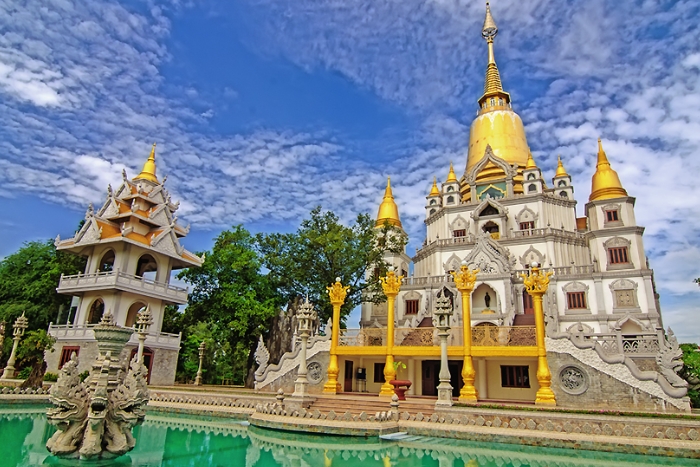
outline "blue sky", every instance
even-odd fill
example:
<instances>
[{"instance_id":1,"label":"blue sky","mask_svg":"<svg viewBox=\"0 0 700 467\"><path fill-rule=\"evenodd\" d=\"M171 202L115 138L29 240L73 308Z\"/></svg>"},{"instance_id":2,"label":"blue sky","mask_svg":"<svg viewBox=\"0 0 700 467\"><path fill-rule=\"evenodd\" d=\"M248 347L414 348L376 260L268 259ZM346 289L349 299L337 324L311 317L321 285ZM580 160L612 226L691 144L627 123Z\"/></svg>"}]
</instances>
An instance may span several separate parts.
<instances>
[{"instance_id":1,"label":"blue sky","mask_svg":"<svg viewBox=\"0 0 700 467\"><path fill-rule=\"evenodd\" d=\"M26 240L70 236L89 203L101 204L108 183L118 185L124 166L132 177L138 172L153 142L158 142L158 175L166 175L174 199L181 201L180 220L193 226L185 245L192 250L207 249L220 229L241 222L252 231L291 230L318 203L349 220L359 212L376 213L387 175L391 176L403 222L412 238L408 254L424 239L424 199L434 175L444 180L451 160L459 174L464 170L469 128L482 87L487 53L480 33L485 5L467 0L299 0L175 1L43 0L24 3L0 0L0 207L0 256L13 252ZM504 84L524 122L535 160L551 177L559 153L573 179L580 215L588 197L599 135L627 191L636 198L637 223L646 227L645 246L655 271L665 320L682 340L700 341L700 320L696 320L700 290L690 280L700 276L700 213L697 183L700 164L700 35L695 18L700 17L700 1L615 1L493 0L492 10L500 31L494 48Z\"/></svg>"}]
</instances>

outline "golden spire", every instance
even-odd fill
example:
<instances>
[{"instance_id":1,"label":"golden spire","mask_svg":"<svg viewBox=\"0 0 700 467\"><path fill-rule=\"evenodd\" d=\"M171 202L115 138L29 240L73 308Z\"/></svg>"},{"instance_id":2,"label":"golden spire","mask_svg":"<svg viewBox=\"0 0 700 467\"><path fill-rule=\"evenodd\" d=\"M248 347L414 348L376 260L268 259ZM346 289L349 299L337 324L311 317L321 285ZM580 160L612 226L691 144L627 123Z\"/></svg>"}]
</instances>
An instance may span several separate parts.
<instances>
[{"instance_id":1,"label":"golden spire","mask_svg":"<svg viewBox=\"0 0 700 467\"><path fill-rule=\"evenodd\" d=\"M134 180L142 179L150 181L155 183L159 183L156 174L155 153L156 143L154 143L149 157L145 163L141 172L138 176L134 177L133 181Z\"/></svg>"},{"instance_id":2,"label":"golden spire","mask_svg":"<svg viewBox=\"0 0 700 467\"><path fill-rule=\"evenodd\" d=\"M486 15L482 30L482 37L487 41L488 49L488 62L485 79L484 90L484 97L496 93L503 93L503 89L498 69L496 65L493 44L498 31L496 24L491 14L489 3L487 1L486 6Z\"/></svg>"},{"instance_id":3,"label":"golden spire","mask_svg":"<svg viewBox=\"0 0 700 467\"><path fill-rule=\"evenodd\" d=\"M537 167L533 158L531 152L528 152L528 157L527 162L525 167L526 171L528 169L533 169L537 168Z\"/></svg>"},{"instance_id":4,"label":"golden spire","mask_svg":"<svg viewBox=\"0 0 700 467\"><path fill-rule=\"evenodd\" d=\"M555 177L568 176L570 175L566 172L566 171L561 160L561 158L559 154L558 157L558 166L555 173Z\"/></svg>"},{"instance_id":5,"label":"golden spire","mask_svg":"<svg viewBox=\"0 0 700 467\"><path fill-rule=\"evenodd\" d=\"M436 196L440 196L440 192L438 188L437 183L436 177L434 177L434 182L432 186L431 190L428 196L429 197Z\"/></svg>"},{"instance_id":6,"label":"golden spire","mask_svg":"<svg viewBox=\"0 0 700 467\"><path fill-rule=\"evenodd\" d=\"M454 171L452 162L450 162L450 168L446 181L446 183L455 182L459 181L457 179Z\"/></svg>"},{"instance_id":7,"label":"golden spire","mask_svg":"<svg viewBox=\"0 0 700 467\"><path fill-rule=\"evenodd\" d=\"M592 178L592 189L589 201L615 198L628 196L627 192L622 186L618 175L611 167L599 137L598 142L598 152L596 170Z\"/></svg>"},{"instance_id":8,"label":"golden spire","mask_svg":"<svg viewBox=\"0 0 700 467\"><path fill-rule=\"evenodd\" d=\"M399 218L398 208L394 200L390 183L390 176L387 180L387 184L383 200L379 208L375 227L382 227L387 222L392 225L402 228L402 225Z\"/></svg>"}]
</instances>

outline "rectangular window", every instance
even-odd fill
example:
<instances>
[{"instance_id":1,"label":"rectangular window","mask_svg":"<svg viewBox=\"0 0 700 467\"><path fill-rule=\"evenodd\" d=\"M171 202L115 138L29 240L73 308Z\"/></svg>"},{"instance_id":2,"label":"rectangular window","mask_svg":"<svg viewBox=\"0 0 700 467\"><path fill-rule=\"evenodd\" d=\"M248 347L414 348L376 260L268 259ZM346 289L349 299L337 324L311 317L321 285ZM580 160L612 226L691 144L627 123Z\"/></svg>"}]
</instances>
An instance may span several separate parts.
<instances>
[{"instance_id":1,"label":"rectangular window","mask_svg":"<svg viewBox=\"0 0 700 467\"><path fill-rule=\"evenodd\" d=\"M621 264L628 263L628 254L627 247L612 247L608 249L609 261L610 264Z\"/></svg>"},{"instance_id":2,"label":"rectangular window","mask_svg":"<svg viewBox=\"0 0 700 467\"><path fill-rule=\"evenodd\" d=\"M619 221L618 211L616 210L607 210L606 213L606 221L609 222L614 222Z\"/></svg>"},{"instance_id":3,"label":"rectangular window","mask_svg":"<svg viewBox=\"0 0 700 467\"><path fill-rule=\"evenodd\" d=\"M458 229L453 231L453 237L457 238L458 237L465 237L466 235L466 229Z\"/></svg>"},{"instance_id":4,"label":"rectangular window","mask_svg":"<svg viewBox=\"0 0 700 467\"><path fill-rule=\"evenodd\" d=\"M68 362L71 358L72 354L75 353L77 358L80 348L79 346L63 346L62 348L61 355L59 363L59 369L63 367L64 364Z\"/></svg>"},{"instance_id":5,"label":"rectangular window","mask_svg":"<svg viewBox=\"0 0 700 467\"><path fill-rule=\"evenodd\" d=\"M377 383L384 383L385 381L384 375L383 373L385 364L383 363L374 363L374 382Z\"/></svg>"},{"instance_id":6,"label":"rectangular window","mask_svg":"<svg viewBox=\"0 0 700 467\"><path fill-rule=\"evenodd\" d=\"M520 222L519 227L520 225L520 230L530 230L535 228L534 221L528 221L524 222Z\"/></svg>"},{"instance_id":7,"label":"rectangular window","mask_svg":"<svg viewBox=\"0 0 700 467\"><path fill-rule=\"evenodd\" d=\"M530 388L529 373L529 366L507 366L501 365L501 371L502 387L506 388Z\"/></svg>"},{"instance_id":8,"label":"rectangular window","mask_svg":"<svg viewBox=\"0 0 700 467\"><path fill-rule=\"evenodd\" d=\"M568 309L583 309L587 308L586 303L585 296L585 292L568 292L567 297Z\"/></svg>"},{"instance_id":9,"label":"rectangular window","mask_svg":"<svg viewBox=\"0 0 700 467\"><path fill-rule=\"evenodd\" d=\"M373 276L372 274L373 279L379 279L380 275L380 269L379 267L375 267L373 270Z\"/></svg>"},{"instance_id":10,"label":"rectangular window","mask_svg":"<svg viewBox=\"0 0 700 467\"><path fill-rule=\"evenodd\" d=\"M416 300L406 300L405 303L405 313L406 315L413 314L417 314L418 312L419 304L419 300L415 299Z\"/></svg>"}]
</instances>

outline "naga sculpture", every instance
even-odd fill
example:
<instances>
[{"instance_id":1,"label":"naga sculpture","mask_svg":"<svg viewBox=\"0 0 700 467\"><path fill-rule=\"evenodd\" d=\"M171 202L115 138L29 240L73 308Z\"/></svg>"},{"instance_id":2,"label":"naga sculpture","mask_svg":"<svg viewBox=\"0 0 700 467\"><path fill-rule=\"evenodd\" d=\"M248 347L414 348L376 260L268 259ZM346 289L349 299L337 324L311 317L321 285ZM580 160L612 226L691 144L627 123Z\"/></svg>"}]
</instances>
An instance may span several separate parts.
<instances>
[{"instance_id":1,"label":"naga sculpture","mask_svg":"<svg viewBox=\"0 0 700 467\"><path fill-rule=\"evenodd\" d=\"M108 315L96 328L95 334L101 351L87 380L82 383L78 373L78 360L75 353L59 372L59 378L50 390L50 401L55 407L48 410L47 419L59 429L47 442L46 447L53 455L77 457L84 459L119 456L131 450L136 445L131 428L143 422L149 397L147 386L147 369L136 355L125 373L117 360L112 357L112 352L118 355L133 331L115 325Z\"/></svg>"}]
</instances>

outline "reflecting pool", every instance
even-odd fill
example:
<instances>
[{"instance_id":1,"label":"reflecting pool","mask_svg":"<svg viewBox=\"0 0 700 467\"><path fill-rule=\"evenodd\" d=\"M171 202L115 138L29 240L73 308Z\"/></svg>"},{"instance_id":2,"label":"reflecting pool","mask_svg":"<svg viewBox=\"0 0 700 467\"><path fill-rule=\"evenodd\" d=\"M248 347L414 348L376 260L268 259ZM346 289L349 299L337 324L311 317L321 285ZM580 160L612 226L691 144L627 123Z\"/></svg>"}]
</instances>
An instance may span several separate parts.
<instances>
[{"instance_id":1,"label":"reflecting pool","mask_svg":"<svg viewBox=\"0 0 700 467\"><path fill-rule=\"evenodd\" d=\"M14 407L0 409L0 447L2 454L0 465L4 467L50 465L126 466L174 466L293 467L391 467L439 467L612 466L619 467L672 465L677 466L699 466L700 462L696 460L631 455L462 441L423 437L407 437L399 441L296 434L266 430L248 426L240 421L217 418L208 419L149 413L144 424L133 430L137 440L136 448L127 455L116 459L100 461L82 461L56 458L48 453L44 445L55 429L47 423L43 407Z\"/></svg>"}]
</instances>

